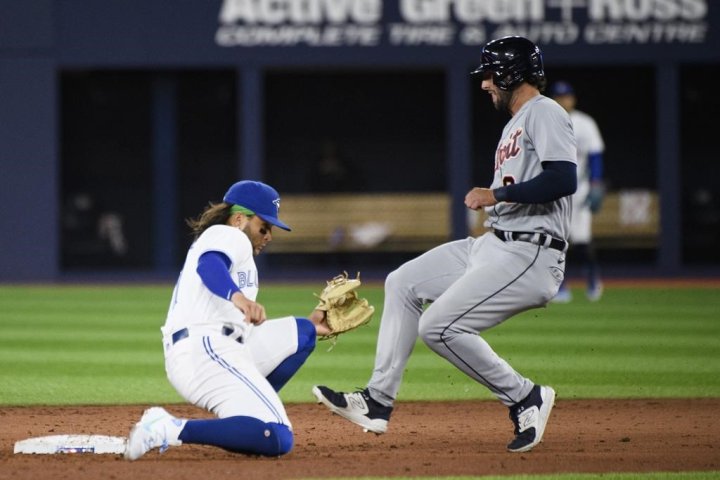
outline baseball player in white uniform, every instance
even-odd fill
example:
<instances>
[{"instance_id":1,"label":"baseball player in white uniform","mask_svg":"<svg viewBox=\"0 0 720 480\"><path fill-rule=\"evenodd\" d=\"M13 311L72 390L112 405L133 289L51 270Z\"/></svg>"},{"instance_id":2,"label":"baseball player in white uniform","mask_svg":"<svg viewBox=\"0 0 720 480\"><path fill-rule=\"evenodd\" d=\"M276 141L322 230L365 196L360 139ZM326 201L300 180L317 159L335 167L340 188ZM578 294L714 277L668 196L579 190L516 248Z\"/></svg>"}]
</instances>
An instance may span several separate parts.
<instances>
[{"instance_id":1,"label":"baseball player in white uniform","mask_svg":"<svg viewBox=\"0 0 720 480\"><path fill-rule=\"evenodd\" d=\"M467 193L465 204L473 210L484 208L489 216L485 225L493 230L479 237L449 242L433 249L401 266L386 278L384 308L379 332L374 371L365 389L351 393L337 392L325 386L312 387L316 398L333 412L375 433L385 433L406 365L418 335L434 351L476 381L487 387L508 408L516 436L506 447L513 452L529 451L541 441L555 398L555 391L550 386L542 386L523 376L497 355L479 334L528 309L544 306L556 293L563 279L571 210L570 196L576 190L576 146L569 115L555 102L541 94L545 81L541 51L530 41L521 37L505 37L490 42L483 48L481 65L473 72L482 78L482 89L490 95L496 108L511 115L497 147L494 165L495 173L491 188L474 188Z\"/></svg>"},{"instance_id":2,"label":"baseball player in white uniform","mask_svg":"<svg viewBox=\"0 0 720 480\"><path fill-rule=\"evenodd\" d=\"M573 124L577 145L577 165L578 187L572 198L573 210L569 240L571 248L568 258L572 260L576 257L586 276L586 296L591 301L599 301L603 292L603 286L600 278L599 267L592 241L592 216L600 210L604 194L603 173L603 163L604 143L598 125L590 115L575 108L577 100L575 92L571 84L565 81L559 81L552 84L550 94L568 113ZM564 281L553 302L566 303L572 300L572 294Z\"/></svg>"},{"instance_id":3,"label":"baseball player in white uniform","mask_svg":"<svg viewBox=\"0 0 720 480\"><path fill-rule=\"evenodd\" d=\"M314 348L317 335L329 334L324 312L315 309L308 318L288 317L267 321L264 307L256 301L259 285L258 271L254 259L272 239L272 226L290 230L278 217L280 197L273 188L261 182L241 181L231 186L220 204L210 204L199 217L188 222L196 236L187 256L173 293L165 325L162 329L167 378L181 396L191 403L214 413L217 419L177 419L160 406L147 409L129 434L125 458L135 460L154 448L166 449L183 443L213 445L234 452L278 456L289 452L293 445L292 426L277 392L303 364Z\"/></svg>"}]
</instances>

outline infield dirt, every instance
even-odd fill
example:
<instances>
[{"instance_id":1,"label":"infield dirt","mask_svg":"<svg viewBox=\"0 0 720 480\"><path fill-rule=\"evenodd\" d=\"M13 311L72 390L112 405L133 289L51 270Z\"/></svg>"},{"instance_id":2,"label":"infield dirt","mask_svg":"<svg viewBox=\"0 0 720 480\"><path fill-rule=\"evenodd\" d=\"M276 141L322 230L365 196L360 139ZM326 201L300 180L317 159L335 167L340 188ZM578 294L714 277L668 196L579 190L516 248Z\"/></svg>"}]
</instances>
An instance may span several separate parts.
<instances>
[{"instance_id":1,"label":"infield dirt","mask_svg":"<svg viewBox=\"0 0 720 480\"><path fill-rule=\"evenodd\" d=\"M367 433L316 404L292 404L287 407L297 438L292 453L282 458L264 458L230 453L213 447L189 445L172 447L161 456L154 450L136 462L128 462L118 455L71 454L45 455L13 454L14 443L27 437L64 434L99 434L125 436L146 406L0 407L0 479L154 479L255 479L372 476L399 476L494 475L569 472L720 471L720 399L566 400L559 398L542 443L530 453L512 454L505 451L505 446L512 436L512 426L505 407L493 401L437 402L410 402L397 404L388 433L381 436ZM171 405L166 408L179 417L209 417L207 413L191 406Z\"/></svg>"}]
</instances>

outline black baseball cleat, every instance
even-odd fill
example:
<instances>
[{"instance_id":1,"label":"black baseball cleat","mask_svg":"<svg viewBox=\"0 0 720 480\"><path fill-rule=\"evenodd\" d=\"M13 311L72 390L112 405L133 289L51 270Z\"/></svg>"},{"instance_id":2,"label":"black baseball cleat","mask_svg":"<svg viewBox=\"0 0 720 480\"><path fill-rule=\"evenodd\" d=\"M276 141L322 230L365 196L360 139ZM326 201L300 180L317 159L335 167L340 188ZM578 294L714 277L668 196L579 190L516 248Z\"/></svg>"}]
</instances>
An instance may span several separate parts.
<instances>
[{"instance_id":1,"label":"black baseball cleat","mask_svg":"<svg viewBox=\"0 0 720 480\"><path fill-rule=\"evenodd\" d=\"M549 416L554 405L556 393L551 387L535 385L528 396L520 402L510 407L510 417L515 427L514 432L516 436L514 440L508 444L507 449L511 452L525 452L529 451L541 442Z\"/></svg>"},{"instance_id":2,"label":"black baseball cleat","mask_svg":"<svg viewBox=\"0 0 720 480\"><path fill-rule=\"evenodd\" d=\"M369 431L378 434L386 433L388 423L393 407L383 406L371 398L367 389L361 390L351 393L336 392L325 386L315 386L311 389L318 402L323 404L329 408L331 412L341 416L362 427L366 432Z\"/></svg>"}]
</instances>

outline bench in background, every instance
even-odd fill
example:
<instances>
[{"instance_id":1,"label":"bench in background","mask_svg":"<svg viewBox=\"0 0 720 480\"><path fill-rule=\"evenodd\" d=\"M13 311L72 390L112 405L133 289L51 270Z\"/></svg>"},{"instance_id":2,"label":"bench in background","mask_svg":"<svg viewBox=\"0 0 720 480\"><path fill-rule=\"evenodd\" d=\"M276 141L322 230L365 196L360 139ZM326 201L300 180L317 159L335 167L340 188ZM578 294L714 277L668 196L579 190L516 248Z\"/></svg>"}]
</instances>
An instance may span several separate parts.
<instances>
[{"instance_id":1,"label":"bench in background","mask_svg":"<svg viewBox=\"0 0 720 480\"><path fill-rule=\"evenodd\" d=\"M450 232L450 196L443 192L426 193L338 194L283 194L280 217L294 229L290 232L274 229L274 240L267 252L305 252L310 253L338 251L421 252L448 241ZM643 248L656 246L659 227L659 212L657 195L649 190L609 192L601 211L594 217L593 226L597 246L601 248ZM484 212L476 213L468 210L468 222L472 236L483 233Z\"/></svg>"},{"instance_id":2,"label":"bench in background","mask_svg":"<svg viewBox=\"0 0 720 480\"><path fill-rule=\"evenodd\" d=\"M385 193L381 194L353 194L283 195L279 216L294 230L290 233L274 229L275 240L268 251L275 252L314 252L363 250L384 251L422 251L449 240L450 224L450 196L444 193Z\"/></svg>"}]
</instances>

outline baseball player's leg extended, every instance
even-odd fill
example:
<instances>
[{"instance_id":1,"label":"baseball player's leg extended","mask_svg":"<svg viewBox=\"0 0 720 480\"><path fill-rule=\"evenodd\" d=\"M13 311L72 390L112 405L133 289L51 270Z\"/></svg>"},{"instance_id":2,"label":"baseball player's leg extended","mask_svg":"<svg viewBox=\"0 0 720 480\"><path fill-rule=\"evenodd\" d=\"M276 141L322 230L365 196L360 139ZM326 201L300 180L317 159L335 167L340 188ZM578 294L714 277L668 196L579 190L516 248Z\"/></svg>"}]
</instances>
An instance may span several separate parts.
<instances>
[{"instance_id":1,"label":"baseball player's leg extended","mask_svg":"<svg viewBox=\"0 0 720 480\"><path fill-rule=\"evenodd\" d=\"M232 452L255 454L267 456L279 456L290 452L293 446L293 434L287 425L271 422L265 422L256 418L245 416L236 416L227 418L217 419L188 420L178 438L184 443L216 446Z\"/></svg>"},{"instance_id":2,"label":"baseball player's leg extended","mask_svg":"<svg viewBox=\"0 0 720 480\"><path fill-rule=\"evenodd\" d=\"M161 407L153 407L145 411L141 419L134 427L129 434L125 457L130 460L135 460L154 448L159 448L161 453L171 446L177 446L184 443L210 445L238 453L257 454L267 456L279 456L289 452L293 445L293 435L290 429L284 424L263 421L253 417L239 416L224 418L193 420L181 419L174 417Z\"/></svg>"},{"instance_id":3,"label":"baseball player's leg extended","mask_svg":"<svg viewBox=\"0 0 720 480\"><path fill-rule=\"evenodd\" d=\"M297 318L297 351L293 354L289 356L278 365L266 378L276 391L279 391L300 368L314 350L316 343L316 329L313 323L304 318Z\"/></svg>"},{"instance_id":4,"label":"baseball player's leg extended","mask_svg":"<svg viewBox=\"0 0 720 480\"><path fill-rule=\"evenodd\" d=\"M446 359L466 374L489 389L507 406L513 405L528 395L533 386L532 382L520 375L503 359L498 356L490 346L478 333L498 324L511 316L528 308L512 304L522 296L506 295L497 292L501 284L495 283L483 293L481 277L498 279L490 273L483 273L479 271L467 274L450 287L445 293L424 312L420 322L420 336L431 349Z\"/></svg>"},{"instance_id":5,"label":"baseball player's leg extended","mask_svg":"<svg viewBox=\"0 0 720 480\"><path fill-rule=\"evenodd\" d=\"M460 240L441 245L404 264L388 276L385 283L385 297L384 308L378 335L374 370L367 386L372 396L382 404L391 406L398 393L406 365L418 336L419 322L425 304L433 302L445 292L466 270L468 253L472 244L472 240Z\"/></svg>"},{"instance_id":6,"label":"baseball player's leg extended","mask_svg":"<svg viewBox=\"0 0 720 480\"><path fill-rule=\"evenodd\" d=\"M259 370L254 363L248 345L238 349L238 343L228 337L217 334L210 336L192 336L174 347L169 354L173 356L173 361L168 364L168 378L179 393L190 403L215 413L218 418L191 420L175 418L162 408L157 407L149 408L130 433L125 456L132 461L154 448L158 448L162 451L170 446L191 443L210 445L237 452L276 456L289 452L293 443L290 423L283 405L274 388L266 378L269 372ZM297 324L291 316L288 321L280 321L274 326L286 329ZM266 370L273 364L277 367L282 361L262 364ZM280 342L282 349L289 349L287 342ZM296 332L292 329L292 340L296 343ZM255 339L262 340L262 334ZM298 350L297 345L291 351Z\"/></svg>"},{"instance_id":7,"label":"baseball player's leg extended","mask_svg":"<svg viewBox=\"0 0 720 480\"><path fill-rule=\"evenodd\" d=\"M399 390L406 365L418 335L418 324L424 304L435 299L464 272L469 242L462 240L442 245L403 265L388 276L385 283L385 302L378 337L374 370L366 389L351 393L336 392L325 386L314 386L313 392L319 402L324 404L333 412L361 426L366 430L380 434L386 431L394 400Z\"/></svg>"},{"instance_id":8,"label":"baseball player's leg extended","mask_svg":"<svg viewBox=\"0 0 720 480\"><path fill-rule=\"evenodd\" d=\"M506 361L498 356L484 339L479 336L472 328L460 321L448 326L435 323L437 319L432 316L443 306L438 302L428 310L421 320L421 336L431 349L447 359L467 375L489 388L509 409L509 416L513 423L515 437L507 446L508 450L514 452L525 452L531 450L542 440L547 422L555 400L555 392L551 387L536 385L516 372Z\"/></svg>"},{"instance_id":9,"label":"baseball player's leg extended","mask_svg":"<svg viewBox=\"0 0 720 480\"><path fill-rule=\"evenodd\" d=\"M526 269L515 269L519 274L513 276L512 269L505 260L498 263L487 262L480 268L473 269L456 282L432 305L425 311L420 321L420 335L430 348L448 360L469 376L489 388L509 409L510 417L515 427L515 439L507 446L510 451L523 452L531 449L541 441L555 397L555 391L550 387L535 385L515 371L508 363L497 355L489 344L477 334L522 311L542 305L550 297L551 286L544 291L536 287L547 281L541 277L546 273L544 268ZM487 278L493 278L493 286L488 286Z\"/></svg>"}]
</instances>

